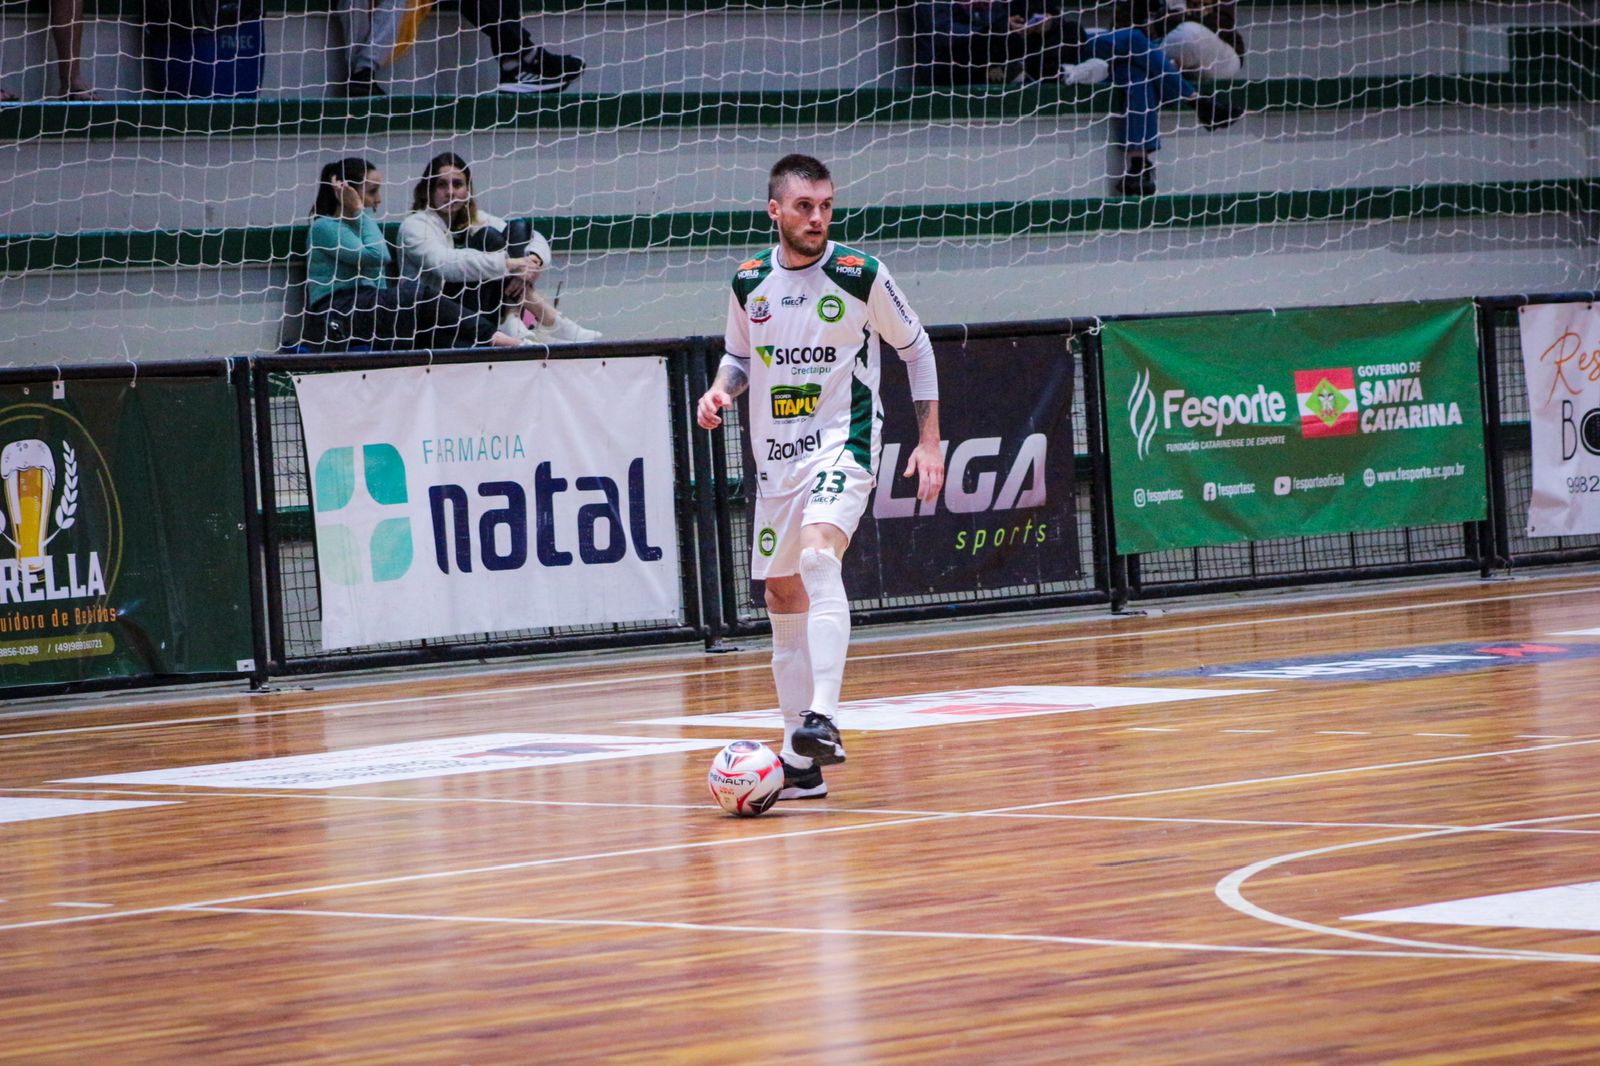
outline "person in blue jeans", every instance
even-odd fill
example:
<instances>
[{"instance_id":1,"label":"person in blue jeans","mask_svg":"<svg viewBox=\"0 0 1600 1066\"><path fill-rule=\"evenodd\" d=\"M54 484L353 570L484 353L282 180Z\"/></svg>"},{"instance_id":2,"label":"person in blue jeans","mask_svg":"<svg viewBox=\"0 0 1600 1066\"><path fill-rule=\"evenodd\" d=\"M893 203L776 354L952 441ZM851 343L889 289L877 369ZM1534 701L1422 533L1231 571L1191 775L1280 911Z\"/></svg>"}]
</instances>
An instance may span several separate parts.
<instances>
[{"instance_id":1,"label":"person in blue jeans","mask_svg":"<svg viewBox=\"0 0 1600 1066\"><path fill-rule=\"evenodd\" d=\"M913 74L919 84L959 85L1030 80L1060 80L1070 84L1110 80L1123 94L1125 172L1115 183L1115 192L1125 196L1148 196L1156 191L1151 156L1159 147L1159 112L1162 107L1184 102L1194 106L1205 129L1219 129L1234 122L1239 114L1219 98L1198 92L1142 29L1128 28L1085 32L1075 20L1065 17L1052 0L921 0L912 10L916 64Z\"/></svg>"},{"instance_id":2,"label":"person in blue jeans","mask_svg":"<svg viewBox=\"0 0 1600 1066\"><path fill-rule=\"evenodd\" d=\"M1156 191L1151 156L1160 146L1159 115L1161 107L1184 102L1194 105L1201 125L1208 130L1220 129L1236 121L1239 113L1223 99L1199 92L1142 30L1134 29L1087 32L1083 46L1084 55L1107 65L1111 81L1124 93L1124 173L1115 184L1116 191L1125 196L1148 196ZM1073 80L1073 75L1063 70L1066 80Z\"/></svg>"}]
</instances>

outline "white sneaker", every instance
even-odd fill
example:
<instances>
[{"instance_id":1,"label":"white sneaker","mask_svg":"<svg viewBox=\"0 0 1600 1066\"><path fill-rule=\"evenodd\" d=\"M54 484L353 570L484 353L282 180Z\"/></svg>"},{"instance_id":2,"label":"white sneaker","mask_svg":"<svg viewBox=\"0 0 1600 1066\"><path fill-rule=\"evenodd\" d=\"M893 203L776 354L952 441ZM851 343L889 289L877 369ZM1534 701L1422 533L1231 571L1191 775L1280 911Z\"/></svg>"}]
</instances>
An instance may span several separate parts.
<instances>
[{"instance_id":1,"label":"white sneaker","mask_svg":"<svg viewBox=\"0 0 1600 1066\"><path fill-rule=\"evenodd\" d=\"M1091 58L1079 64L1063 64L1060 71L1060 79L1063 84L1097 84L1109 80L1111 75L1109 65L1103 59Z\"/></svg>"},{"instance_id":2,"label":"white sneaker","mask_svg":"<svg viewBox=\"0 0 1600 1066\"><path fill-rule=\"evenodd\" d=\"M534 339L542 343L591 343L601 338L602 332L582 327L565 315L560 315L552 326L538 326L534 332Z\"/></svg>"},{"instance_id":3,"label":"white sneaker","mask_svg":"<svg viewBox=\"0 0 1600 1066\"><path fill-rule=\"evenodd\" d=\"M527 326L518 312L513 311L506 314L500 325L500 331L524 344L536 343L536 331Z\"/></svg>"}]
</instances>

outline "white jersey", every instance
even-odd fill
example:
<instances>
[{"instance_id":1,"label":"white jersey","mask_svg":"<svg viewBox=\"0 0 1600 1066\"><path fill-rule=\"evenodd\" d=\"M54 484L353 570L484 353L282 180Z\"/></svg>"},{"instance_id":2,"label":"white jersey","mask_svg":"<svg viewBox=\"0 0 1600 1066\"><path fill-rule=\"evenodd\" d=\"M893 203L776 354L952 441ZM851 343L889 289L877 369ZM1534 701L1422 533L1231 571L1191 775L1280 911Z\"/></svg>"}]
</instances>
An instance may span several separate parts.
<instances>
[{"instance_id":1,"label":"white jersey","mask_svg":"<svg viewBox=\"0 0 1600 1066\"><path fill-rule=\"evenodd\" d=\"M878 259L830 241L819 261L797 270L782 266L774 247L741 264L733 280L725 338L727 352L749 364L749 436L758 473L759 496L789 495L810 487L818 472L852 463L875 475L881 443L880 337L902 353L914 347L924 334L921 324Z\"/></svg>"}]
</instances>

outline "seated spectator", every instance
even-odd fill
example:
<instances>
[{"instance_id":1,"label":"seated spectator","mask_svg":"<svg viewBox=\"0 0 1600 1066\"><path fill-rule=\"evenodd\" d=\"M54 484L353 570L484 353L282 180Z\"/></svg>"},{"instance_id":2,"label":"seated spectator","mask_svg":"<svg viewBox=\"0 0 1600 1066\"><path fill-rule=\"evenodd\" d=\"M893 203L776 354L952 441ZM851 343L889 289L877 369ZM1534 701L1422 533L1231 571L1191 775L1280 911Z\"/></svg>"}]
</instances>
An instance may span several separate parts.
<instances>
[{"instance_id":1,"label":"seated spectator","mask_svg":"<svg viewBox=\"0 0 1600 1066\"><path fill-rule=\"evenodd\" d=\"M1226 79L1235 77L1240 73L1246 48L1243 37L1237 29L1236 0L1119 0L1113 11L1113 23L1116 27L1139 29L1159 45L1170 60L1189 78Z\"/></svg>"},{"instance_id":2,"label":"seated spectator","mask_svg":"<svg viewBox=\"0 0 1600 1066\"><path fill-rule=\"evenodd\" d=\"M518 340L540 343L582 343L598 339L602 334L578 325L535 291L535 282L553 258L548 241L523 220L510 224L478 208L469 166L455 153L444 153L431 160L414 190L413 209L400 226L399 242L405 259L405 273L462 304L469 314L477 314Z\"/></svg>"},{"instance_id":3,"label":"seated spectator","mask_svg":"<svg viewBox=\"0 0 1600 1066\"><path fill-rule=\"evenodd\" d=\"M587 65L578 57L551 52L537 46L520 22L521 7L517 0L460 0L460 15L485 35L498 61L500 73L499 91L511 93L537 93L563 90L580 76ZM434 0L336 0L336 6L349 51L348 72L343 94L352 98L384 95L377 81L377 69L404 54L415 40L417 28Z\"/></svg>"},{"instance_id":4,"label":"seated spectator","mask_svg":"<svg viewBox=\"0 0 1600 1066\"><path fill-rule=\"evenodd\" d=\"M1107 31L1087 32L1083 51L1091 58L1075 66L1063 67L1063 81L1097 80L1103 70L1124 93L1124 173L1114 184L1115 191L1122 196L1149 196L1156 191L1151 155L1160 148L1159 113L1162 106L1183 102L1195 107L1201 125L1209 131L1223 128L1238 120L1239 112L1219 97L1201 93L1183 76L1162 50L1139 28L1120 28Z\"/></svg>"},{"instance_id":5,"label":"seated spectator","mask_svg":"<svg viewBox=\"0 0 1600 1066\"><path fill-rule=\"evenodd\" d=\"M493 323L465 314L460 305L407 280L391 286L387 274L392 255L371 211L381 202L381 175L369 161L351 157L325 165L321 172L309 230L307 305L302 318L301 343L317 351L343 351L353 347L386 350L471 347L479 345L516 346L519 341L494 329Z\"/></svg>"},{"instance_id":6,"label":"seated spectator","mask_svg":"<svg viewBox=\"0 0 1600 1066\"><path fill-rule=\"evenodd\" d=\"M1156 191L1151 156L1159 147L1159 112L1162 107L1182 102L1194 105L1204 128L1216 130L1234 122L1239 114L1222 99L1200 94L1142 29L1134 27L1084 31L1077 22L1065 16L1053 0L920 0L913 9L919 80L924 84L947 85L1058 77L1068 84L1110 81L1122 91L1125 168L1113 187L1120 196L1147 196ZM1122 16L1132 11L1124 1Z\"/></svg>"}]
</instances>

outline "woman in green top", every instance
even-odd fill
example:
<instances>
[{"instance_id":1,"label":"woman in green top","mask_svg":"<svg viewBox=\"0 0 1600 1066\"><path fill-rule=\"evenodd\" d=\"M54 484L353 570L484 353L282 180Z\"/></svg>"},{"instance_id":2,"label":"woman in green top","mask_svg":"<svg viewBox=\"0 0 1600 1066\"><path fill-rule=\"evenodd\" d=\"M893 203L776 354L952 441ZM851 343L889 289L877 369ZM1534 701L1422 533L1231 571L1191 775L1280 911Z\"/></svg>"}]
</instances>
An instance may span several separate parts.
<instances>
[{"instance_id":1,"label":"woman in green top","mask_svg":"<svg viewBox=\"0 0 1600 1066\"><path fill-rule=\"evenodd\" d=\"M371 162L353 157L329 163L322 169L310 224L307 301L302 330L302 343L322 351L343 351L353 345L382 350L473 347L482 345L515 346L517 342L477 316L464 313L460 304L409 280L394 284L388 279L391 252L370 210L379 202L380 177Z\"/></svg>"}]
</instances>

